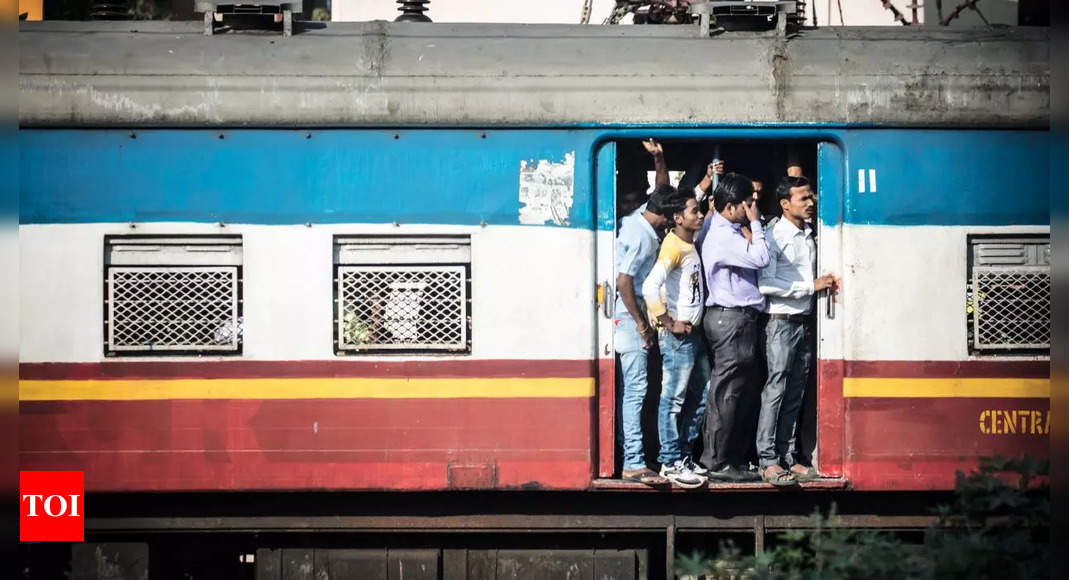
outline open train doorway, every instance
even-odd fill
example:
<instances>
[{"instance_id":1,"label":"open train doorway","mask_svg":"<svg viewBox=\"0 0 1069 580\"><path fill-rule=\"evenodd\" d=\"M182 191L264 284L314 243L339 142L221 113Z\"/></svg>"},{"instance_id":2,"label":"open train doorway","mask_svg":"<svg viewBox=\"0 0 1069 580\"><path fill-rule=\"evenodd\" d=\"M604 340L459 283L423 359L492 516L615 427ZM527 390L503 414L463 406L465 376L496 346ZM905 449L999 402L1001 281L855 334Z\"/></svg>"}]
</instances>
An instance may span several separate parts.
<instances>
[{"instance_id":1,"label":"open train doorway","mask_svg":"<svg viewBox=\"0 0 1069 580\"><path fill-rule=\"evenodd\" d=\"M841 201L841 156L836 144L815 138L793 139L720 137L659 137L655 134L604 142L598 151L596 175L599 225L598 278L604 290L599 343L601 363L598 410L598 486L633 485L622 476L625 461L634 470L635 389L632 384L627 402L624 397L624 380L634 380L634 354L622 356L621 332L628 332L625 318L631 316L617 288L617 238L625 218L640 214L658 182L666 180L684 196L694 196L707 221L715 210L712 199L717 182L731 172L748 178L757 194L756 205L765 228L772 228L781 215L775 188L787 175L807 177L819 204L828 203L827 215L833 217L826 227L815 210L811 222L817 254L817 274L834 271L838 262L838 218ZM799 461L820 469L818 403L818 360L823 355L820 336L828 316L833 316L825 300L816 300L809 312L808 344L812 356L805 382L805 392L797 423L795 455ZM646 382L638 419L642 439L641 460L651 471L659 471L660 431L657 412L661 402L664 360L657 345L645 350ZM735 411L737 425L733 430L733 443L746 451L741 467L756 475L759 463L756 441L761 392L768 375L763 339L754 348L759 360ZM706 413L695 413L699 429L692 441L691 456L701 464ZM660 246L672 226L666 222L654 229ZM634 293L649 325L649 311L637 289ZM841 426L834 425L824 433L841 439ZM688 397L680 414L693 412L694 401ZM712 488L744 482L723 482L711 479L709 483ZM715 363L707 345L702 355L708 357L711 369ZM682 440L687 438L685 424L676 427ZM625 437L624 417L631 414L626 428L631 437ZM765 313L759 328L762 335L768 317ZM830 475L841 474L833 464ZM694 240L698 253L702 244Z\"/></svg>"}]
</instances>

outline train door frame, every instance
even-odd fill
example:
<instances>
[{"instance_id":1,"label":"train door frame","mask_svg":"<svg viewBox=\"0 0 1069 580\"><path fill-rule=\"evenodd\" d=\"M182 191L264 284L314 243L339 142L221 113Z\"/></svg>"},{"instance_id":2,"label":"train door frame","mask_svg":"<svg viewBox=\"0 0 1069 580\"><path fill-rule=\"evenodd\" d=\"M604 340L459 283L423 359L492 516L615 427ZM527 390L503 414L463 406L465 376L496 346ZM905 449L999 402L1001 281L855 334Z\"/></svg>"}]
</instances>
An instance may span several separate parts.
<instances>
[{"instance_id":1,"label":"train door frame","mask_svg":"<svg viewBox=\"0 0 1069 580\"><path fill-rule=\"evenodd\" d=\"M593 440L596 446L594 478L610 478L614 476L616 459L616 421L615 360L613 319L615 299L615 257L614 252L616 228L616 142L610 140L594 146L593 198L595 202L595 271L599 312L596 316L595 328L596 358L597 362L596 411L593 427Z\"/></svg>"},{"instance_id":2,"label":"train door frame","mask_svg":"<svg viewBox=\"0 0 1069 580\"><path fill-rule=\"evenodd\" d=\"M594 460L593 479L614 477L617 468L615 357L613 346L613 308L615 300L614 251L616 228L616 166L618 141L652 138L659 140L748 141L778 142L803 140L813 142L817 149L818 237L818 269L842 275L842 232L846 155L840 132L825 128L741 128L625 129L602 133L592 142L590 159L594 160L591 174L595 215L595 247L594 252L597 307L594 343L596 348L597 380L593 422ZM813 463L826 477L843 476L844 420L844 402L841 387L843 368L843 304L824 296L817 300L817 350L814 357L817 384L816 439L813 455Z\"/></svg>"},{"instance_id":3,"label":"train door frame","mask_svg":"<svg viewBox=\"0 0 1069 580\"><path fill-rule=\"evenodd\" d=\"M842 379L844 372L844 318L838 310L842 310L836 296L825 293L817 302L816 330L817 336L814 364L816 371L816 441L812 459L819 472L826 477L843 477L843 451L845 440L845 403L842 390ZM842 239L845 192L845 158L843 145L832 141L819 141L817 145L817 158L818 238L817 257L818 273L831 272L842 278L846 277L843 267Z\"/></svg>"}]
</instances>

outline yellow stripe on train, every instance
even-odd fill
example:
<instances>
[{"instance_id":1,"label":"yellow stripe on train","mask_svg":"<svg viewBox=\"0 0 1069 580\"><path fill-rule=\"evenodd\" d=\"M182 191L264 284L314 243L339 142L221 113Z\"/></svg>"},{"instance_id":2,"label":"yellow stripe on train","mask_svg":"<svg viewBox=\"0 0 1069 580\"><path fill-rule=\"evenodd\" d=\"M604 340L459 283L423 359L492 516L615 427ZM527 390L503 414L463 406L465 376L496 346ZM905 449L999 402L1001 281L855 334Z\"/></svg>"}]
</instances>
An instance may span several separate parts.
<instances>
[{"instance_id":1,"label":"yellow stripe on train","mask_svg":"<svg viewBox=\"0 0 1069 580\"><path fill-rule=\"evenodd\" d=\"M898 378L848 377L843 379L843 397L931 398L1050 398L1050 379L998 378Z\"/></svg>"}]
</instances>

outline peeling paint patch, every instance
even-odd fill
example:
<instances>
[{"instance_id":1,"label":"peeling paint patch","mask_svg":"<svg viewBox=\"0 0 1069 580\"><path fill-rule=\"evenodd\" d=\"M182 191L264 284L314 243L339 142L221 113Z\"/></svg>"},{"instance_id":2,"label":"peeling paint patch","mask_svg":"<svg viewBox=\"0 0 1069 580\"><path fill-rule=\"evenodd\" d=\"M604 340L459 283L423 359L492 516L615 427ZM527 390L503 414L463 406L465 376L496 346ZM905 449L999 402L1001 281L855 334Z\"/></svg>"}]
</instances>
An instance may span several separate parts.
<instances>
[{"instance_id":1,"label":"peeling paint patch","mask_svg":"<svg viewBox=\"0 0 1069 580\"><path fill-rule=\"evenodd\" d=\"M121 119L125 121L146 122L163 120L186 121L193 119L209 120L213 122L222 122L220 117L212 111L219 103L219 94L216 80L209 79L209 90L199 93L196 105L166 105L159 103L146 104L130 96L130 92L105 91L99 90L93 85L68 84L67 82L52 80L46 90L50 96L62 98L65 93L72 93L86 99L91 106L85 108L78 115L74 109L74 101L69 101L72 110L70 120L81 122L93 116L94 110L110 118Z\"/></svg>"},{"instance_id":2,"label":"peeling paint patch","mask_svg":"<svg viewBox=\"0 0 1069 580\"><path fill-rule=\"evenodd\" d=\"M545 159L535 160L521 160L519 176L519 221L523 224L543 225L548 223L563 226L569 225L570 212L573 204L575 151L564 154L563 162L555 162Z\"/></svg>"}]
</instances>

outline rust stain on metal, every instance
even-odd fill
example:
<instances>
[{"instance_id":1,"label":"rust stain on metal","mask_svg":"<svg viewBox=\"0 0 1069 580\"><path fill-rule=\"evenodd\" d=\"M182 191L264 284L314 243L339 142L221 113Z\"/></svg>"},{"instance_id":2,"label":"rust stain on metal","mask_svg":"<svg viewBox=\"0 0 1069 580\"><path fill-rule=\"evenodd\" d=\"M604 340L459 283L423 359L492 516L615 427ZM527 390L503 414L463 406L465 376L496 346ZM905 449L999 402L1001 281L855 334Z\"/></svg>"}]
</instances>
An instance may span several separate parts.
<instances>
[{"instance_id":1,"label":"rust stain on metal","mask_svg":"<svg viewBox=\"0 0 1069 580\"><path fill-rule=\"evenodd\" d=\"M772 89L777 118L784 119L787 112L786 99L788 88L788 78L789 60L787 52L786 41L778 38L771 46L771 63Z\"/></svg>"},{"instance_id":2,"label":"rust stain on metal","mask_svg":"<svg viewBox=\"0 0 1069 580\"><path fill-rule=\"evenodd\" d=\"M447 475L448 487L452 489L489 489L496 488L498 484L497 463L460 463L450 462L447 468Z\"/></svg>"}]
</instances>

